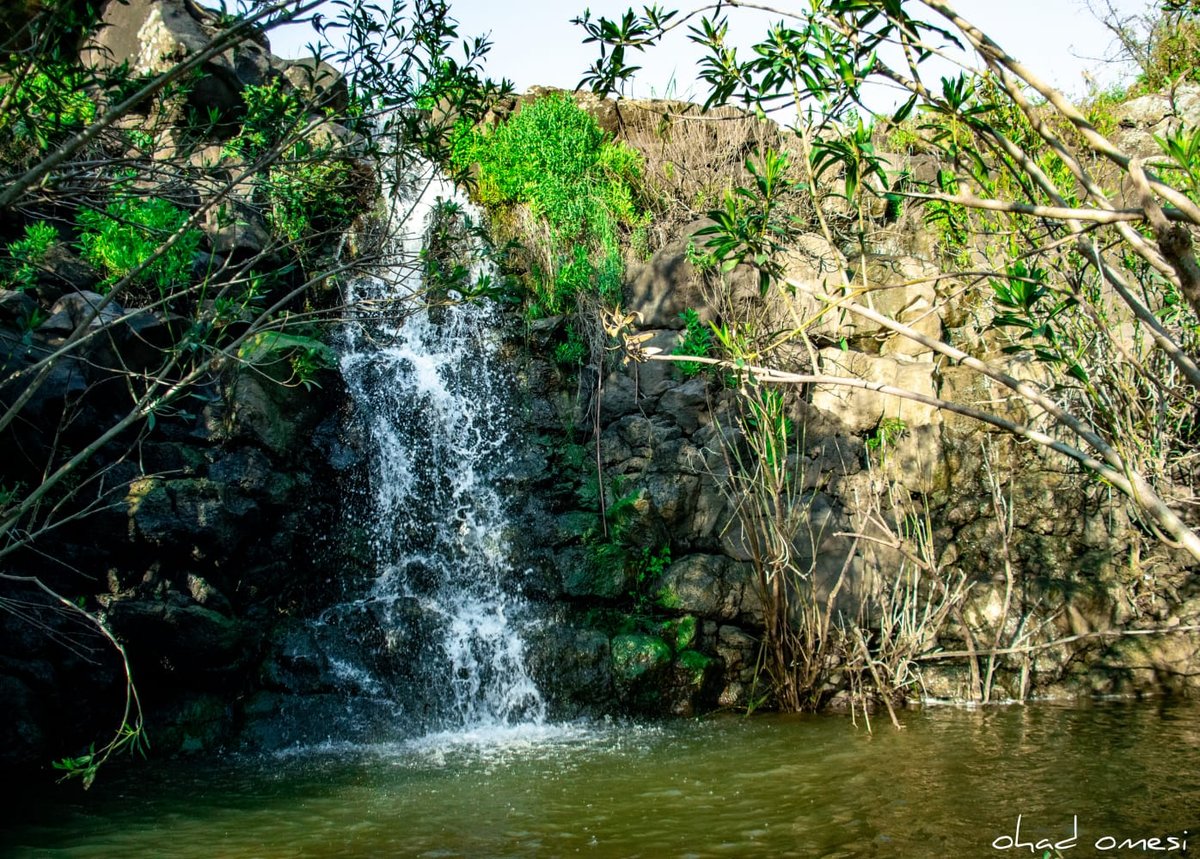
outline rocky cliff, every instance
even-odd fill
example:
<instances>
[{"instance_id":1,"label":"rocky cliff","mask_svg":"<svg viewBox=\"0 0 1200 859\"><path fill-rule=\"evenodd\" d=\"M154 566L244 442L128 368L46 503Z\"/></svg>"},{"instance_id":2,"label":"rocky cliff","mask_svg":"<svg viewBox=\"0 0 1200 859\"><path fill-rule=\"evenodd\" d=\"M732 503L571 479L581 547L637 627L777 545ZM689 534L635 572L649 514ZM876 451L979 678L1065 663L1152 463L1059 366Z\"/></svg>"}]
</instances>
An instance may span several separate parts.
<instances>
[{"instance_id":1,"label":"rocky cliff","mask_svg":"<svg viewBox=\"0 0 1200 859\"><path fill-rule=\"evenodd\" d=\"M318 330L278 325L297 310L318 317L336 292L310 280L352 219L374 200L373 169L335 141L353 141L338 119L348 102L345 87L327 65L279 60L258 33L210 57L181 85L146 96L5 217L0 300L5 511L4 608L0 621L0 686L10 703L0 762L42 765L77 752L119 723L124 672L119 655L79 609L98 619L126 650L155 748L165 753L205 748L232 735L239 721L237 700L253 687L276 619L306 610L336 588L327 571L340 565L338 527L358 459L345 443L345 394ZM124 93L204 51L232 23L191 3L108 3L67 76L70 111L56 103L55 81L38 66L0 79L13 114L4 173L22 169L103 115ZM288 170L305 170L304 181L337 201L343 186L321 181L343 164L366 173L332 221L288 226L281 189L314 210ZM269 146L286 147L292 159L282 167L256 166ZM289 144L287 121L316 121ZM175 249L154 250L177 229ZM40 139L25 120L40 122Z\"/></svg>"},{"instance_id":2,"label":"rocky cliff","mask_svg":"<svg viewBox=\"0 0 1200 859\"><path fill-rule=\"evenodd\" d=\"M1146 532L1110 488L1055 456L967 417L863 388L808 384L787 389L781 406L788 422L785 517L790 523L787 596L797 627L841 616L863 628L863 646L830 648L813 669L811 695L823 706L872 702L855 697L854 662L868 652L879 666L909 647L890 689L900 697L959 700L1195 693L1200 597L1189 560ZM764 600L776 583L756 560L763 546L738 510L756 501L734 477L760 451L746 448L745 378L725 369L683 372L677 362L625 360L601 349L579 368L561 358L581 322L553 317L529 325L528 351L517 360L528 397L527 421L537 447L526 485L531 498L525 555L543 595L567 605L548 634L545 682L566 686L579 702L616 701L635 711L689 713L718 706L753 707L772 698L763 664ZM1028 418L1027 406L975 373L888 329L844 314L820 315L818 303L791 289L761 291L757 272L744 265L723 275L706 256L706 221L685 206L660 213L654 250L629 248L619 313L633 320L625 342L657 356L696 348L687 318L766 333L803 325L808 337L783 361L782 369L864 380ZM833 246L819 231L795 237L781 262L781 285L794 280L834 291L843 280L870 285L874 308L924 334L980 351L989 349L985 302L946 271L929 224L915 209L886 213L881 198L868 245ZM677 184L702 169L716 175L780 132L710 125L711 140L694 131L695 107L672 103L604 102L581 96L578 102L610 133L640 150L648 177ZM1166 97L1150 96L1120 106L1115 122L1131 142L1145 145L1173 121ZM887 155L889 183L933 179L939 167L931 155ZM1005 364L1017 377L1038 379L1038 367L1018 357ZM614 538L599 535L598 511L618 500L620 510L607 510ZM605 556L614 541L620 543L620 560Z\"/></svg>"}]
</instances>

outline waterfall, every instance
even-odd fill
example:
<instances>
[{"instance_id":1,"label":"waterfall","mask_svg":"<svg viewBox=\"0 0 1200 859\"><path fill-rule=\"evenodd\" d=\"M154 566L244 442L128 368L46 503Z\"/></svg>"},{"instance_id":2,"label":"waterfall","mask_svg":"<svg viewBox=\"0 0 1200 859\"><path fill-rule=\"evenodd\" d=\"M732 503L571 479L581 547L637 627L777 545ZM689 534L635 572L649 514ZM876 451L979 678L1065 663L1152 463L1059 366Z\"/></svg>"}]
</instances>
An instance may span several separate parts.
<instances>
[{"instance_id":1,"label":"waterfall","mask_svg":"<svg viewBox=\"0 0 1200 859\"><path fill-rule=\"evenodd\" d=\"M374 563L374 582L350 605L335 607L323 616L326 626L366 612L378 627L377 644L400 679L392 683L378 668L344 665L347 678L367 694L400 696L406 709L421 701L418 720L427 731L542 722L545 703L526 670L521 625L529 622L527 607L516 591L507 545L508 503L500 482L511 461L512 428L511 383L498 361L498 313L488 303L462 303L430 308L412 298L424 288L418 265L357 282L350 287L351 315L343 331L340 364L370 450L370 487L359 514ZM452 185L434 178L403 217L404 257L412 263L438 200L469 206Z\"/></svg>"}]
</instances>

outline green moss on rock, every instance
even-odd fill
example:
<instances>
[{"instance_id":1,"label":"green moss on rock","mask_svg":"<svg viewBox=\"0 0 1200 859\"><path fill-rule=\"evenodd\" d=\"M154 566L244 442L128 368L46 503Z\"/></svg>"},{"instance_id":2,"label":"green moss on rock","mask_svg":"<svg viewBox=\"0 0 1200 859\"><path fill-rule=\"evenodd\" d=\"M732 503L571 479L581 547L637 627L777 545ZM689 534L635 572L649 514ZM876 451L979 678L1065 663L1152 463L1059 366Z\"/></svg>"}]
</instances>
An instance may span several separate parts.
<instances>
[{"instance_id":1,"label":"green moss on rock","mask_svg":"<svg viewBox=\"0 0 1200 859\"><path fill-rule=\"evenodd\" d=\"M694 650L685 650L679 653L677 660L679 665L693 675L697 683L703 679L704 673L713 662L712 658Z\"/></svg>"},{"instance_id":2,"label":"green moss on rock","mask_svg":"<svg viewBox=\"0 0 1200 859\"><path fill-rule=\"evenodd\" d=\"M662 636L671 646L674 651L681 651L692 645L696 637L698 626L698 622L695 616L688 615L680 618L667 621L661 625Z\"/></svg>"},{"instance_id":3,"label":"green moss on rock","mask_svg":"<svg viewBox=\"0 0 1200 859\"><path fill-rule=\"evenodd\" d=\"M669 664L672 658L671 649L663 639L657 636L636 633L615 636L611 643L611 650L614 675L619 681L632 682Z\"/></svg>"}]
</instances>

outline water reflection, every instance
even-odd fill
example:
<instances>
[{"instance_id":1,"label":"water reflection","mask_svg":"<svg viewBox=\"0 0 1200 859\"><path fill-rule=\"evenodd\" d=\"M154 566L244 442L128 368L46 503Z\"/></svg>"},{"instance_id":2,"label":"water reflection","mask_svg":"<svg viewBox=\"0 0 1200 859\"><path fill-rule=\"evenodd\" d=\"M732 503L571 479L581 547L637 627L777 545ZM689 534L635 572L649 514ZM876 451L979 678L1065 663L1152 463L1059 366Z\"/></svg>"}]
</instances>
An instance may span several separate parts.
<instances>
[{"instance_id":1,"label":"water reflection","mask_svg":"<svg viewBox=\"0 0 1200 859\"><path fill-rule=\"evenodd\" d=\"M1077 855L1096 855L1095 840L1109 836L1117 840L1200 834L1200 706L1107 704L1082 709L1049 705L971 710L937 709L905 714L905 731L883 727L870 736L839 717L728 717L690 723L516 727L486 735L449 734L369 747L310 747L267 759L226 760L204 765L158 763L132 768L83 797L73 788L22 800L5 811L4 855L101 857L146 855L247 857L300 856L759 856L900 857L1032 855L1030 850L994 851L993 840L1013 835L1020 814L1022 841L1064 840L1078 819ZM1105 855L1150 855L1138 849L1108 851Z\"/></svg>"}]
</instances>

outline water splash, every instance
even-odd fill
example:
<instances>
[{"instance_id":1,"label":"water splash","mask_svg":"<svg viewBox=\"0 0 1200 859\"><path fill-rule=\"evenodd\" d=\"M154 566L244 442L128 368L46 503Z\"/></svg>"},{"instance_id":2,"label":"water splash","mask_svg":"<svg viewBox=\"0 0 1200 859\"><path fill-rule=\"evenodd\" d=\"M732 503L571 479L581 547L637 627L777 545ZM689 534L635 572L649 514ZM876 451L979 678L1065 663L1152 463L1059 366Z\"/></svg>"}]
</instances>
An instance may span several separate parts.
<instances>
[{"instance_id":1,"label":"water splash","mask_svg":"<svg viewBox=\"0 0 1200 859\"><path fill-rule=\"evenodd\" d=\"M398 665L408 687L395 692L423 701L425 727L433 731L544 722L545 705L526 669L521 626L529 621L525 603L514 590L506 534L509 524L506 498L496 479L509 467L511 452L511 384L497 361L497 313L481 302L428 308L410 300L423 289L419 273L412 267L389 276L360 281L352 286L351 306L361 308L345 327L340 368L370 440L371 463L369 503L364 513L377 575L367 594L353 605L326 613L327 624L354 611L367 611L379 626L390 665ZM408 260L417 259L416 245L438 200L453 200L459 207L468 205L448 183L433 180L408 212L401 228Z\"/></svg>"}]
</instances>

